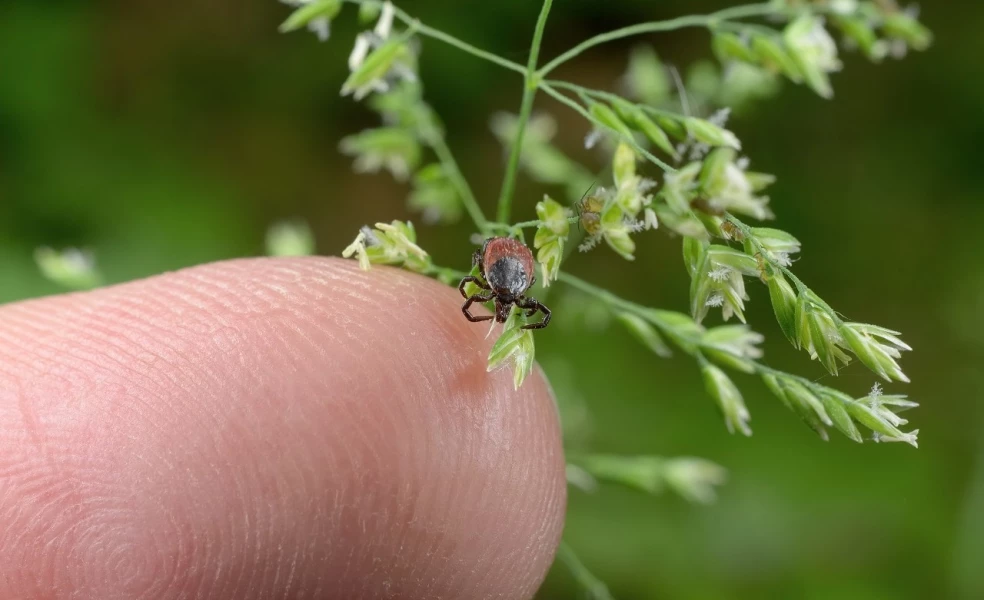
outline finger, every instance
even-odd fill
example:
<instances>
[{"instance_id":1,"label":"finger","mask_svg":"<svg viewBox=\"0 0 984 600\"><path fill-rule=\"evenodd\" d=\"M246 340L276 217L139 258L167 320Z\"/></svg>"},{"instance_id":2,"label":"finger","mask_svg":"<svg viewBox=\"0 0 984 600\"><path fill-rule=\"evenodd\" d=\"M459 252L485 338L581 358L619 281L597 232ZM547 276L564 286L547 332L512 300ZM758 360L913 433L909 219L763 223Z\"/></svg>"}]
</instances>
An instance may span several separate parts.
<instances>
[{"instance_id":1,"label":"finger","mask_svg":"<svg viewBox=\"0 0 984 600\"><path fill-rule=\"evenodd\" d=\"M419 276L385 267L362 273L353 262L328 259L255 260L219 263L94 292L32 301L0 308L0 579L9 598L523 598L532 596L551 561L560 534L565 503L564 464L555 409L549 389L538 373L514 393L509 371L487 373L485 330L464 320L456 291Z\"/></svg>"}]
</instances>

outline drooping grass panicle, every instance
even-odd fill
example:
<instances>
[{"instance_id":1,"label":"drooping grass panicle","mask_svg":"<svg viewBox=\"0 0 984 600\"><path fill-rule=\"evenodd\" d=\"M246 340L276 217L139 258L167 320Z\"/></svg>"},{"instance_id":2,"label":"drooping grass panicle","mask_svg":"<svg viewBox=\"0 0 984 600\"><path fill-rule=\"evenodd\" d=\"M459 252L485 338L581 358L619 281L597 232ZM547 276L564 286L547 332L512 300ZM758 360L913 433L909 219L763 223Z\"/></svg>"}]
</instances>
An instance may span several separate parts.
<instances>
[{"instance_id":1,"label":"drooping grass panicle","mask_svg":"<svg viewBox=\"0 0 984 600\"><path fill-rule=\"evenodd\" d=\"M896 421L888 415L917 406L904 397L892 396L890 401L879 401L879 412L872 409L868 398L856 399L843 392L802 377L776 370L760 362L762 336L744 326L729 325L706 329L687 315L645 307L623 299L566 273L560 273L561 281L603 301L636 336L659 355L667 355L659 344L650 344L654 332L659 340L668 339L699 362L707 391L716 402L730 431L738 431L750 436L750 413L738 388L720 367L759 375L778 399L826 440L828 427L836 428L854 441L864 441L857 425L871 429L876 441L900 440L915 446L917 432L904 432L898 427L906 423ZM632 314L634 318L625 319L624 313Z\"/></svg>"},{"instance_id":2,"label":"drooping grass panicle","mask_svg":"<svg viewBox=\"0 0 984 600\"><path fill-rule=\"evenodd\" d=\"M727 480L727 471L719 465L708 460L691 457L629 456L602 454L589 454L570 458L572 464L597 481L619 484L651 494L659 494L668 489L690 502L705 504L713 502L716 497L716 487L721 485Z\"/></svg>"}]
</instances>

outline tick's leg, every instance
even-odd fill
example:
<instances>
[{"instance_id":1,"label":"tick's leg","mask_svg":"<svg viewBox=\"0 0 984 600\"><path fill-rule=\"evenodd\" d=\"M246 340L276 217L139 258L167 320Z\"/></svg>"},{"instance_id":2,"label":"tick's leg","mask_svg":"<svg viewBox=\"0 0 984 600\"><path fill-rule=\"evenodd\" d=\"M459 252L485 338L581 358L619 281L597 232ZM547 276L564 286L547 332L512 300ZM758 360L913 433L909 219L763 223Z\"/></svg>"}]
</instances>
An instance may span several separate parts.
<instances>
[{"instance_id":1,"label":"tick's leg","mask_svg":"<svg viewBox=\"0 0 984 600\"><path fill-rule=\"evenodd\" d=\"M467 299L468 297L464 289L466 284L470 282L474 284L482 289L486 290L490 290L490 288L487 284L476 277L471 275L468 275L463 278L459 284L458 288L463 298Z\"/></svg>"},{"instance_id":2,"label":"tick's leg","mask_svg":"<svg viewBox=\"0 0 984 600\"><path fill-rule=\"evenodd\" d=\"M549 324L551 317L551 311L545 306L533 298L525 298L516 304L521 308L531 311L526 316L532 316L537 310L545 314L542 322L526 324L521 327L523 329L539 329L544 328Z\"/></svg>"},{"instance_id":3,"label":"tick's leg","mask_svg":"<svg viewBox=\"0 0 984 600\"><path fill-rule=\"evenodd\" d=\"M462 311L465 317L471 322L478 322L490 320L494 318L494 315L474 316L469 312L469 309L473 303L478 302L482 303L487 302L493 299L493 295L491 294L485 295L477 294L467 298L465 302L462 306Z\"/></svg>"},{"instance_id":4,"label":"tick's leg","mask_svg":"<svg viewBox=\"0 0 984 600\"><path fill-rule=\"evenodd\" d=\"M496 310L496 321L499 323L504 323L507 319L509 311L509 305L503 305L497 297L495 302Z\"/></svg>"}]
</instances>

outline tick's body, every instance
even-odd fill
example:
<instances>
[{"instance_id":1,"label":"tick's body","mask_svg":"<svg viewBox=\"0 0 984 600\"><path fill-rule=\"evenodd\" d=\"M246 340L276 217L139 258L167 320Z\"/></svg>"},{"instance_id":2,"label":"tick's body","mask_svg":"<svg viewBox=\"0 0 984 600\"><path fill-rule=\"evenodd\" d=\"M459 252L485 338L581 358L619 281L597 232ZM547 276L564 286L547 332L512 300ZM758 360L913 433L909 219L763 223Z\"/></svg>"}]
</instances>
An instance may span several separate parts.
<instances>
[{"instance_id":1,"label":"tick's body","mask_svg":"<svg viewBox=\"0 0 984 600\"><path fill-rule=\"evenodd\" d=\"M471 275L464 277L459 286L459 290L466 301L461 308L468 321L477 322L494 319L500 323L505 321L513 304L528 311L526 316L531 316L538 311L543 311L544 317L542 322L523 325L522 329L537 329L545 327L550 322L551 313L547 308L534 299L525 297L525 292L535 283L533 256L529 249L519 241L509 238L495 237L486 240L481 250L473 255L473 263L478 266L481 279ZM494 300L496 308L495 315L474 316L469 313L470 306L476 302L482 303ZM474 283L487 292L468 296L463 289L468 282Z\"/></svg>"}]
</instances>

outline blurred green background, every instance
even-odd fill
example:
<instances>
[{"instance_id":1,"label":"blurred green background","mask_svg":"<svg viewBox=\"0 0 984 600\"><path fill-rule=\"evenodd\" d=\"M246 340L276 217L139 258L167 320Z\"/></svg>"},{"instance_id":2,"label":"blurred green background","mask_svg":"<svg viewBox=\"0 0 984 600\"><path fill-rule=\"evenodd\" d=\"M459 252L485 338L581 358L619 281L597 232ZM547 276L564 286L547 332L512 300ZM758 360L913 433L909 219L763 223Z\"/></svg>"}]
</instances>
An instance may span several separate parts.
<instances>
[{"instance_id":1,"label":"blurred green background","mask_svg":"<svg viewBox=\"0 0 984 600\"><path fill-rule=\"evenodd\" d=\"M921 430L919 450L899 444L858 446L837 435L824 444L750 377L737 377L752 413L753 438L729 437L702 385L697 367L686 356L661 360L635 344L622 329L589 327L577 312L555 310L555 326L537 335L538 356L565 402L582 400L590 413L590 437L576 441L592 451L706 456L729 468L731 478L712 507L694 507L673 496L652 497L609 486L592 495L571 490L567 540L618 598L984 598L984 414L980 408L984 281L979 229L984 213L984 2L937 3L925 7L922 20L936 32L932 50L875 66L853 53L834 80L837 97L832 103L791 85L730 121L757 168L780 177L771 194L779 225L805 243L796 272L835 307L852 318L900 329L915 350L901 363L914 383L887 387L923 403L909 418ZM38 273L31 254L38 245L90 247L111 283L214 260L261 254L265 229L279 218L304 217L314 228L320 253L337 255L363 223L411 217L403 204L408 190L387 176L357 176L336 147L341 137L377 123L376 116L338 93L356 26L354 11L343 13L326 45L305 34L282 36L275 31L288 9L272 0L189 2L149 0L4 0L0 5L0 302L59 292ZM425 39L421 67L427 97L445 120L451 146L489 215L499 188L504 154L487 127L494 111L517 109L520 92L517 76ZM688 284L677 240L656 233L641 237L637 262L625 263L606 248L572 257L569 270L625 296L668 309L686 310ZM539 3L528 1L416 0L401 5L425 22L523 63ZM728 3L705 1L556 1L542 52L548 58L595 33L631 23L710 11ZM765 335L768 364L819 379L824 371L782 340L762 286L751 285L750 322ZM631 41L597 48L555 74L587 85L608 86L623 72ZM472 247L465 222L449 227L418 226L418 239L440 265L467 268ZM649 38L665 61L682 66L710 55L707 32L687 30ZM580 146L587 125L565 108L541 97L537 106L558 117L561 146L600 172L605 160ZM554 569L539 597L572 598L581 593L566 572ZM851 364L834 385L860 396L875 380L861 365ZM518 188L516 218L529 218L544 189L525 180Z\"/></svg>"}]
</instances>

